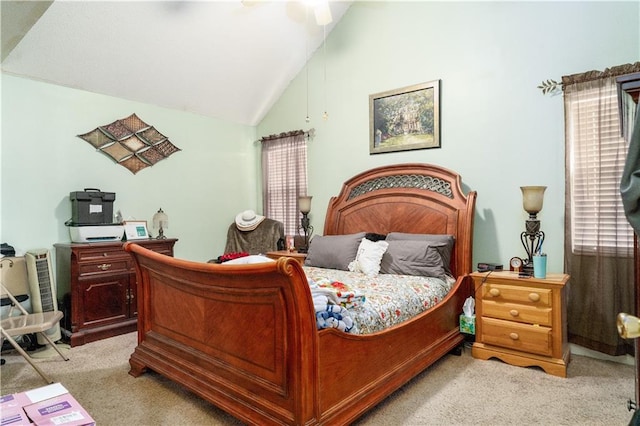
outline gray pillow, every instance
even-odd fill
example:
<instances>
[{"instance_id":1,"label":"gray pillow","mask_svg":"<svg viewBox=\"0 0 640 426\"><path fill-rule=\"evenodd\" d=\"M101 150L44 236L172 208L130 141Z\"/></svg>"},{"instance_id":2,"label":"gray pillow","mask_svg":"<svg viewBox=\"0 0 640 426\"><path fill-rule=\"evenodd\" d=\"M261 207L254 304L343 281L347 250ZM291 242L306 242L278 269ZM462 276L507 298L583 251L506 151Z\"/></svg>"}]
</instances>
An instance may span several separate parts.
<instances>
[{"instance_id":1,"label":"gray pillow","mask_svg":"<svg viewBox=\"0 0 640 426\"><path fill-rule=\"evenodd\" d=\"M439 278L444 280L446 273L442 257L439 250L446 246L446 242L434 242L411 240L387 240L388 247L381 260L381 273L434 277Z\"/></svg>"},{"instance_id":2,"label":"gray pillow","mask_svg":"<svg viewBox=\"0 0 640 426\"><path fill-rule=\"evenodd\" d=\"M365 231L360 233L344 235L315 236L311 239L307 255L304 264L306 266L312 266L331 269L348 270L348 264L355 259L359 245L365 235Z\"/></svg>"},{"instance_id":3,"label":"gray pillow","mask_svg":"<svg viewBox=\"0 0 640 426\"><path fill-rule=\"evenodd\" d=\"M450 267L451 263L451 258L453 250L455 239L453 235L441 234L420 234L406 233L392 232L387 235L386 239L387 241L400 240L413 240L440 243L445 243L445 246L438 246L438 250L442 257L445 270L449 275L453 275Z\"/></svg>"}]
</instances>

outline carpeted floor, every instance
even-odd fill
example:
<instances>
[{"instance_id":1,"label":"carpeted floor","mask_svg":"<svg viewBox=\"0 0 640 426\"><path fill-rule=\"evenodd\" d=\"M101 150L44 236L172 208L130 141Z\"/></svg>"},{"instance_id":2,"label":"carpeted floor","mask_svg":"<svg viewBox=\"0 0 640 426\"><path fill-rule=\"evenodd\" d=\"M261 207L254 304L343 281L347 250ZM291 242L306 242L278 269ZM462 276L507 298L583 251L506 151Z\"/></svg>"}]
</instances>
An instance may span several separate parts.
<instances>
[{"instance_id":1,"label":"carpeted floor","mask_svg":"<svg viewBox=\"0 0 640 426\"><path fill-rule=\"evenodd\" d=\"M358 425L627 425L633 414L626 409L627 400L634 397L634 366L579 356L573 357L568 369L568 378L564 379L546 374L539 368L521 368L508 365L496 360L484 361L473 359L468 349L460 356L447 355L358 420ZM148 373L138 378L128 375L128 359L136 344L136 332L72 348L69 353L71 361L65 362L58 358L43 359L39 365L57 381L61 382L95 419L98 425L241 425L239 421L177 385L154 373ZM2 356L8 362L0 368L1 395L32 389L45 384L39 375L16 353L6 352Z\"/></svg>"}]
</instances>

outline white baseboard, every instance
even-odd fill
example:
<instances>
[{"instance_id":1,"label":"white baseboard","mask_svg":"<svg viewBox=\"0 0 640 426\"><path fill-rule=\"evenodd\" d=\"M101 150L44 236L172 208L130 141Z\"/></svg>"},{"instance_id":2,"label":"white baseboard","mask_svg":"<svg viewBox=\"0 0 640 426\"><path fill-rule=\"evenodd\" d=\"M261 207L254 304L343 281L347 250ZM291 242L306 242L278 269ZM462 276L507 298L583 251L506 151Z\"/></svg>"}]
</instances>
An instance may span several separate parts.
<instances>
[{"instance_id":1,"label":"white baseboard","mask_svg":"<svg viewBox=\"0 0 640 426\"><path fill-rule=\"evenodd\" d=\"M630 355L616 356L612 356L577 345L570 343L571 354L574 355L585 356L602 360L617 362L629 365L635 365L635 358Z\"/></svg>"}]
</instances>

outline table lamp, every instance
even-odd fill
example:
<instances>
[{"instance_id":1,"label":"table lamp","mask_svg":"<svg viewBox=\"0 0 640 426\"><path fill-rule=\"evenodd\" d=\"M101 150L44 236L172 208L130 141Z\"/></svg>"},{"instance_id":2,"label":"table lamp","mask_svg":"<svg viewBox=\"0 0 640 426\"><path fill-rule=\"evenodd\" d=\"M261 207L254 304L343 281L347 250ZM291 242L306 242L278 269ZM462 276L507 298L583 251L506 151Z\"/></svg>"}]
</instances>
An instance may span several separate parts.
<instances>
[{"instance_id":1,"label":"table lamp","mask_svg":"<svg viewBox=\"0 0 640 426\"><path fill-rule=\"evenodd\" d=\"M167 239L163 232L164 228L168 228L168 217L164 211L160 208L157 213L154 214L153 219L153 225L154 229L158 229L159 233L157 239Z\"/></svg>"},{"instance_id":2,"label":"table lamp","mask_svg":"<svg viewBox=\"0 0 640 426\"><path fill-rule=\"evenodd\" d=\"M309 238L313 232L313 228L310 224L310 221L308 217L308 213L310 212L312 196L298 196L298 205L299 209L302 214L301 225L299 232L301 230L304 236L304 246L298 248L298 252L303 253L307 253L309 246Z\"/></svg>"},{"instance_id":3,"label":"table lamp","mask_svg":"<svg viewBox=\"0 0 640 426\"><path fill-rule=\"evenodd\" d=\"M523 272L529 275L533 275L533 255L540 251L545 237L544 232L540 230L540 222L537 218L537 214L541 211L543 204L544 191L546 190L547 186L522 186L521 189L523 196L523 209L529 213L529 217L526 221L526 231L521 233L521 241L527 253L528 258L523 268Z\"/></svg>"}]
</instances>

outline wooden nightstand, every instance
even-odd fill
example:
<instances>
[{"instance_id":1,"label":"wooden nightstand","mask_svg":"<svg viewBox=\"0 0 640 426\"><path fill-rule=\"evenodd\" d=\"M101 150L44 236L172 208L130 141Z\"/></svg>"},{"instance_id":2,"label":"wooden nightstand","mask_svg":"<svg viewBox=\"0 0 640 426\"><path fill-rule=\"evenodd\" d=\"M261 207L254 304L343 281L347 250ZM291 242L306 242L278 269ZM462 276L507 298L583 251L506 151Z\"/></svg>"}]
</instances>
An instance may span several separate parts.
<instances>
[{"instance_id":1,"label":"wooden nightstand","mask_svg":"<svg viewBox=\"0 0 640 426\"><path fill-rule=\"evenodd\" d=\"M476 308L476 341L472 348L472 357L486 360L495 357L509 364L520 366L539 366L547 373L565 378L570 358L570 349L567 341L566 322L566 285L570 279L568 274L548 274L546 279L530 278L520 278L517 272L494 271L489 273L475 272L471 274L474 281Z\"/></svg>"},{"instance_id":2,"label":"wooden nightstand","mask_svg":"<svg viewBox=\"0 0 640 426\"><path fill-rule=\"evenodd\" d=\"M279 251L275 251L267 252L267 257L276 260L282 257L291 257L295 259L302 265L303 265L306 257L306 253L290 252L286 250Z\"/></svg>"}]
</instances>

